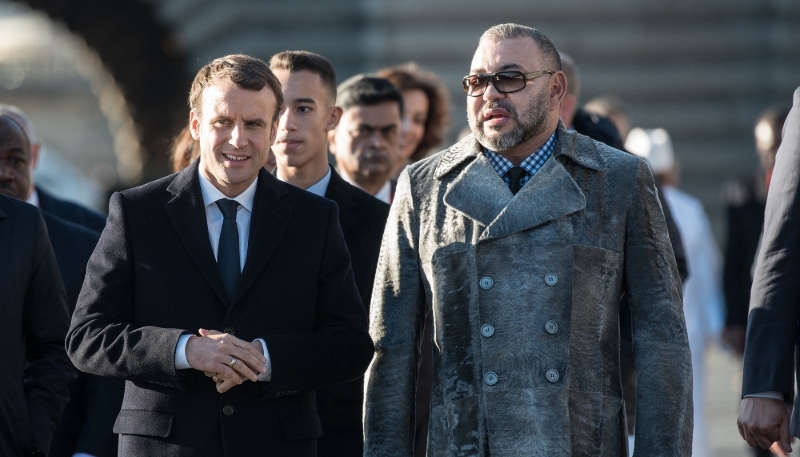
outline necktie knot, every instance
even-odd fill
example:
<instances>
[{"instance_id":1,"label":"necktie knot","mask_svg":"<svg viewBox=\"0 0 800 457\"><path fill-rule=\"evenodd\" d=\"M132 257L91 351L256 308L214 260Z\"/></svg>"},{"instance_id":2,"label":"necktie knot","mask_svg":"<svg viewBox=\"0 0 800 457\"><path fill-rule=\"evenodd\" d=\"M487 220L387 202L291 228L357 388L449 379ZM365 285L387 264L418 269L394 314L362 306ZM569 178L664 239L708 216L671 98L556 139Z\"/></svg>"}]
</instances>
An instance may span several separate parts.
<instances>
[{"instance_id":1,"label":"necktie knot","mask_svg":"<svg viewBox=\"0 0 800 457\"><path fill-rule=\"evenodd\" d=\"M527 171L523 168L519 166L515 166L508 170L507 175L509 179L509 188L512 193L515 194L522 188L521 182L522 178L527 175Z\"/></svg>"},{"instance_id":2,"label":"necktie knot","mask_svg":"<svg viewBox=\"0 0 800 457\"><path fill-rule=\"evenodd\" d=\"M236 220L236 216L237 210L240 205L237 201L230 199L220 199L215 202L223 215L224 219L231 219Z\"/></svg>"}]
</instances>

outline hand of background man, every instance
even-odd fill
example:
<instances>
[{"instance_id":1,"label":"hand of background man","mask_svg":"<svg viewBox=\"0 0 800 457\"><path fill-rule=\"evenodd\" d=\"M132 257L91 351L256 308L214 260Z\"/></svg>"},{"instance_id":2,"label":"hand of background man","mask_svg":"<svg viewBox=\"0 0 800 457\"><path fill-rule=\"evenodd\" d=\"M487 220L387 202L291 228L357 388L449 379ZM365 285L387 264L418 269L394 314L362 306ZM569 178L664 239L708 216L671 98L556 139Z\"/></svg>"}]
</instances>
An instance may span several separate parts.
<instances>
[{"instance_id":1,"label":"hand of background man","mask_svg":"<svg viewBox=\"0 0 800 457\"><path fill-rule=\"evenodd\" d=\"M199 329L200 337L194 336L190 337L186 344L186 359L190 366L211 376L217 375L223 382L217 383L217 390L221 393L249 379L256 382L259 373L266 373L266 359L258 342L259 347L252 343L241 340L229 334L213 330ZM236 363L229 365L233 358L237 359Z\"/></svg>"},{"instance_id":2,"label":"hand of background man","mask_svg":"<svg viewBox=\"0 0 800 457\"><path fill-rule=\"evenodd\" d=\"M754 447L759 446L764 449L768 449L775 444L785 453L791 453L791 436L789 430L789 416L786 405L783 401L777 399L756 397L747 397L742 400L737 422L741 436L746 440L749 446Z\"/></svg>"}]
</instances>

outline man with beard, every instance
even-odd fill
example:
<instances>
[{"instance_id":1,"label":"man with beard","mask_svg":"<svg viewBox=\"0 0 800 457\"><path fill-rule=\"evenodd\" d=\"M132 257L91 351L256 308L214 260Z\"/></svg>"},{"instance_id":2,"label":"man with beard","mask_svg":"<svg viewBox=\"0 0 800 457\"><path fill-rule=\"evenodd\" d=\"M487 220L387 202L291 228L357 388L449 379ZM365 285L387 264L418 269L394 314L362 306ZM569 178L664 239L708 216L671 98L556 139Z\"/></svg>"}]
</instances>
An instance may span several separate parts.
<instances>
[{"instance_id":1,"label":"man with beard","mask_svg":"<svg viewBox=\"0 0 800 457\"><path fill-rule=\"evenodd\" d=\"M691 453L692 430L691 361L681 302L681 284L650 169L644 160L565 129L558 112L566 90L566 81L554 43L537 30L513 23L491 27L481 38L464 84L471 135L440 153L408 167L401 176L384 237L371 306L371 330L377 353L366 376L365 455L411 455L413 448L414 389L421 319L429 308L434 314L434 371L427 454L627 457L625 414L620 388L618 312L621 295L630 297L634 351L639 380L637 453L650 456L683 456Z\"/></svg>"},{"instance_id":2,"label":"man with beard","mask_svg":"<svg viewBox=\"0 0 800 457\"><path fill-rule=\"evenodd\" d=\"M399 139L403 108L401 92L386 79L362 75L355 75L338 86L337 104L342 108L343 112L338 126L328 133L329 147L337 162L337 170L346 181L384 202L391 203L393 196L393 189L389 179L394 162L399 154Z\"/></svg>"}]
</instances>

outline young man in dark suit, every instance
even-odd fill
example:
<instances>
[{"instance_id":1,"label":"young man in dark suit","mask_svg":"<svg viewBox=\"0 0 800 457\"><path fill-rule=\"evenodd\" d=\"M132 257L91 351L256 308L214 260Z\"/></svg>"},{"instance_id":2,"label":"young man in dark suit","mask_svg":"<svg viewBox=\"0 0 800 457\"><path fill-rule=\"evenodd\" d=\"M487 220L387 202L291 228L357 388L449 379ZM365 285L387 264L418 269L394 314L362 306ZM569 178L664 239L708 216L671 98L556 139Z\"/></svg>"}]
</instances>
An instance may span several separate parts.
<instances>
[{"instance_id":1,"label":"young man in dark suit","mask_svg":"<svg viewBox=\"0 0 800 457\"><path fill-rule=\"evenodd\" d=\"M356 282L364 305L368 307L378 260L382 236L390 206L346 182L328 163L327 132L335 128L342 114L342 109L336 105L336 77L333 67L327 59L319 55L303 51L286 51L272 56L269 65L281 83L286 107L280 118L276 140L272 148L277 160L277 177L281 180L335 201L340 209L339 220L350 255ZM363 437L361 421L363 398L363 378L317 392L317 407L324 433L318 444L319 456L363 456Z\"/></svg>"},{"instance_id":2,"label":"young man in dark suit","mask_svg":"<svg viewBox=\"0 0 800 457\"><path fill-rule=\"evenodd\" d=\"M105 216L95 211L75 203L60 199L43 190L35 185L32 172L37 166L41 144L38 140L32 123L25 113L15 106L0 104L0 114L8 116L15 120L22 128L30 143L30 159L27 165L30 173L27 182L27 188L19 190L26 196L19 198L63 220L85 227L98 233L102 232L105 225Z\"/></svg>"},{"instance_id":3,"label":"young man in dark suit","mask_svg":"<svg viewBox=\"0 0 800 457\"><path fill-rule=\"evenodd\" d=\"M69 384L70 400L61 417L58 428L53 432L53 440L50 449L50 457L69 457L76 453L96 457L115 456L117 446L116 437L112 432L112 427L121 403L123 386L120 381L79 373L78 378ZM65 221L43 210L42 215L66 292L69 314L73 312L85 276L86 266L101 234L82 226ZM17 123L17 117L0 114L0 118L18 128L5 128L0 131L0 143L6 146L0 166L0 192L23 201L27 199L33 172L33 146L25 132L24 124Z\"/></svg>"},{"instance_id":4,"label":"young man in dark suit","mask_svg":"<svg viewBox=\"0 0 800 457\"><path fill-rule=\"evenodd\" d=\"M316 456L316 440L322 434L313 391L360 377L371 360L373 348L338 219L335 203L279 181L263 168L275 134L283 99L280 84L263 61L243 55L231 55L211 61L197 73L190 92L190 125L200 150L200 158L182 172L112 196L108 225L92 258L67 339L68 354L81 370L127 379L125 398L114 428L120 435L120 455L201 456L277 455Z\"/></svg>"},{"instance_id":5,"label":"young man in dark suit","mask_svg":"<svg viewBox=\"0 0 800 457\"><path fill-rule=\"evenodd\" d=\"M4 195L8 190L8 179L0 183L0 266L0 300L3 318L0 322L0 345L3 349L0 362L4 368L0 374L0 455L7 456L47 455L53 432L68 398L67 384L75 376L65 352L63 342L69 322L65 291L41 215L34 207ZM0 115L0 177L6 177L22 158L28 145L20 126L9 117Z\"/></svg>"}]
</instances>

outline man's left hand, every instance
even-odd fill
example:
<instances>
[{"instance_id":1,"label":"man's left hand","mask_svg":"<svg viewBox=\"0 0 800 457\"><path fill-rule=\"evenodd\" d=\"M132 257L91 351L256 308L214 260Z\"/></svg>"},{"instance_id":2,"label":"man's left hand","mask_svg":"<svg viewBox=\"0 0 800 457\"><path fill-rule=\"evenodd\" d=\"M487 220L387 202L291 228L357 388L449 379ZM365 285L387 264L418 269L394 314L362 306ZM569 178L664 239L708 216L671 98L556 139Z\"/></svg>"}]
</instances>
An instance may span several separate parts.
<instances>
[{"instance_id":1,"label":"man's left hand","mask_svg":"<svg viewBox=\"0 0 800 457\"><path fill-rule=\"evenodd\" d=\"M217 391L220 393L224 393L237 384L227 379L224 379L220 373L206 371L204 373L207 377L211 377L215 382ZM250 344L257 352L263 354L263 347L259 341L252 341ZM203 336L221 334L221 332L214 330L210 330L200 329L200 335Z\"/></svg>"}]
</instances>

